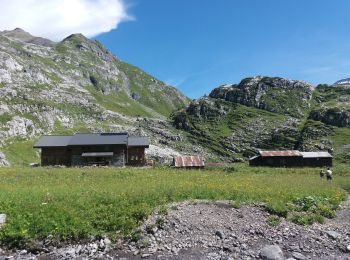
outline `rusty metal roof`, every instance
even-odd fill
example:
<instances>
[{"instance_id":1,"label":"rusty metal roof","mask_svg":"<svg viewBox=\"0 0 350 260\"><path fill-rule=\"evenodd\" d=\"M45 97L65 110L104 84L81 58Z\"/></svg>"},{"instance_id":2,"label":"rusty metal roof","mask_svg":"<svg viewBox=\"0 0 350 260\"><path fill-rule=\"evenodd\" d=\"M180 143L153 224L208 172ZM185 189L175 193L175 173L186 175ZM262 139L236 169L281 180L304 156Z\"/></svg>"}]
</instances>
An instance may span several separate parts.
<instances>
[{"instance_id":1,"label":"rusty metal roof","mask_svg":"<svg viewBox=\"0 0 350 260\"><path fill-rule=\"evenodd\" d=\"M289 150L285 151L259 151L260 156L265 157L300 157L298 156L302 157L303 155L302 153L296 150Z\"/></svg>"},{"instance_id":2,"label":"rusty metal roof","mask_svg":"<svg viewBox=\"0 0 350 260\"><path fill-rule=\"evenodd\" d=\"M198 155L194 155L196 156L182 156L174 157L173 167L203 167L205 166L204 161L202 157Z\"/></svg>"}]
</instances>

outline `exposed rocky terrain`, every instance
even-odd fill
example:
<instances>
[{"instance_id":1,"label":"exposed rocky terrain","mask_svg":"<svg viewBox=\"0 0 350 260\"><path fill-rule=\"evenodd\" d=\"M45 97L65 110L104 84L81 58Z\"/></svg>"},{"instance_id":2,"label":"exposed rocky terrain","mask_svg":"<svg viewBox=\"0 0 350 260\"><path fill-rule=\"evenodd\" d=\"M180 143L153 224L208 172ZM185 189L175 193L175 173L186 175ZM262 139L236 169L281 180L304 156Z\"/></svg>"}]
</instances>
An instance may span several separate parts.
<instances>
[{"instance_id":1,"label":"exposed rocky terrain","mask_svg":"<svg viewBox=\"0 0 350 260\"><path fill-rule=\"evenodd\" d=\"M350 78L345 78L347 79L343 79L338 81L333 85L350 85Z\"/></svg>"},{"instance_id":2,"label":"exposed rocky terrain","mask_svg":"<svg viewBox=\"0 0 350 260\"><path fill-rule=\"evenodd\" d=\"M269 259L294 259L298 260L311 259L350 259L350 205L348 200L342 204L341 208L335 219L327 220L325 224L314 224L310 226L299 226L281 217L276 225L271 225L270 216L262 205L243 205L239 209L235 208L227 201L216 202L196 201L170 205L166 213L159 211L154 213L140 228L130 241L120 241L113 245L108 238L103 238L79 245L73 245L57 249L49 245L49 240L45 250L37 255L22 251L11 255L19 259L70 259L79 257L83 259L87 258L96 259Z\"/></svg>"},{"instance_id":3,"label":"exposed rocky terrain","mask_svg":"<svg viewBox=\"0 0 350 260\"><path fill-rule=\"evenodd\" d=\"M350 141L350 88L347 84L321 85L314 87L305 81L288 80L283 78L259 77L243 79L239 84L225 85L214 89L209 95L192 102L186 108L173 114L172 118L174 126L189 133L194 143L202 144L215 153L219 154L224 158L228 158L233 161L251 156L261 149L298 149L306 151L326 150L335 155L336 159L344 162L350 160L350 152L349 147Z\"/></svg>"},{"instance_id":4,"label":"exposed rocky terrain","mask_svg":"<svg viewBox=\"0 0 350 260\"><path fill-rule=\"evenodd\" d=\"M301 117L305 116L304 111L310 107L310 102L314 88L311 84L302 81L290 80L282 78L260 77L256 77L252 78L247 78L243 80L237 85L225 85L215 89L210 93L209 97L216 99L222 99L230 102L242 104L244 105L258 108L272 112L276 112L282 114L287 114L296 117Z\"/></svg>"},{"instance_id":5,"label":"exposed rocky terrain","mask_svg":"<svg viewBox=\"0 0 350 260\"><path fill-rule=\"evenodd\" d=\"M350 89L347 79L339 81L332 86L322 85L315 87L304 81L262 76L243 79L239 84L227 84L214 89L209 96L191 102L176 89L158 80L136 67L121 61L107 50L101 43L86 38L80 34L74 34L57 43L30 34L18 28L12 31L0 32L0 166L23 165L38 161L38 152L32 149L33 142L42 134L71 134L77 132L126 131L150 136L152 145L148 152L149 157L167 163L174 154L201 154L209 161L241 161L255 154L260 149L298 149L308 151L326 150L332 153L338 161L348 162L350 158Z\"/></svg>"},{"instance_id":6,"label":"exposed rocky terrain","mask_svg":"<svg viewBox=\"0 0 350 260\"><path fill-rule=\"evenodd\" d=\"M0 166L7 166L11 164L27 164L37 160L37 154L31 147L35 140L42 134L70 134L76 132L97 131L128 131L132 133L140 131L139 119L147 118L152 126L143 127L144 134L151 135L149 129L158 125L168 125L167 119L171 112L185 106L189 100L177 90L154 78L138 68L124 62L118 59L97 41L87 39L82 34L74 34L57 43L38 37L33 36L18 28L12 31L6 31L0 32ZM166 148L161 142L167 142L167 138L176 135L170 126L161 128L158 135L152 132L152 144L160 147L159 151ZM158 158L166 158L171 155L158 153ZM24 151L22 155L14 154L15 150Z\"/></svg>"}]
</instances>

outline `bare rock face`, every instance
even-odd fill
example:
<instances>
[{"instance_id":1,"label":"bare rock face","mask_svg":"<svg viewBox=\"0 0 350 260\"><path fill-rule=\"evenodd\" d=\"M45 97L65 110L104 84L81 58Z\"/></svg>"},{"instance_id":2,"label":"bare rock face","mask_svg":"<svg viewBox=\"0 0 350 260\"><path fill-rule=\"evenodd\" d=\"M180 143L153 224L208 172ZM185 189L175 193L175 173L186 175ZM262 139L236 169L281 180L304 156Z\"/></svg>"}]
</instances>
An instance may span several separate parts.
<instances>
[{"instance_id":1,"label":"bare rock face","mask_svg":"<svg viewBox=\"0 0 350 260\"><path fill-rule=\"evenodd\" d=\"M31 120L17 116L15 116L12 120L7 123L8 131L9 132L7 132L10 137L21 137L34 136L37 132L37 131L34 124Z\"/></svg>"},{"instance_id":2,"label":"bare rock face","mask_svg":"<svg viewBox=\"0 0 350 260\"><path fill-rule=\"evenodd\" d=\"M34 139L43 134L52 134L63 131L68 133L82 131L96 132L134 129L138 124L137 119L141 117L152 119L166 119L172 111L187 105L188 99L176 89L154 78L138 68L119 60L98 41L91 40L80 34L74 34L57 43L35 36L18 28L14 30L0 32L0 147L5 147L12 142L23 141ZM144 135L150 135L150 131L146 131ZM156 142L159 136L155 136Z\"/></svg>"},{"instance_id":3,"label":"bare rock face","mask_svg":"<svg viewBox=\"0 0 350 260\"><path fill-rule=\"evenodd\" d=\"M11 31L6 31L0 32L0 35L6 36L11 38L16 39L23 42L38 45L49 47L55 46L54 45L55 43L48 39L47 39L40 37L36 37L27 32L20 28L17 28Z\"/></svg>"},{"instance_id":4,"label":"bare rock face","mask_svg":"<svg viewBox=\"0 0 350 260\"><path fill-rule=\"evenodd\" d=\"M282 113L297 117L302 117L305 115L305 111L310 105L310 101L312 97L312 93L314 89L312 85L304 81L292 80L281 78L264 77L258 76L260 77L247 78L243 80L237 85L236 84L223 86L215 89L210 93L209 97L220 99L266 110L272 112Z\"/></svg>"},{"instance_id":5,"label":"bare rock face","mask_svg":"<svg viewBox=\"0 0 350 260\"><path fill-rule=\"evenodd\" d=\"M2 115L10 112L9 107L5 104L0 104L0 115Z\"/></svg>"},{"instance_id":6,"label":"bare rock face","mask_svg":"<svg viewBox=\"0 0 350 260\"><path fill-rule=\"evenodd\" d=\"M6 223L6 218L7 218L6 214L0 214L0 227Z\"/></svg>"},{"instance_id":7,"label":"bare rock face","mask_svg":"<svg viewBox=\"0 0 350 260\"><path fill-rule=\"evenodd\" d=\"M350 78L345 78L347 79L343 79L338 81L333 84L335 85L350 85Z\"/></svg>"},{"instance_id":8,"label":"bare rock face","mask_svg":"<svg viewBox=\"0 0 350 260\"><path fill-rule=\"evenodd\" d=\"M4 155L1 151L0 153L0 167L7 167L11 166L10 161L9 163L6 159L5 153Z\"/></svg>"},{"instance_id":9,"label":"bare rock face","mask_svg":"<svg viewBox=\"0 0 350 260\"><path fill-rule=\"evenodd\" d=\"M340 109L336 107L332 108L326 108L312 111L310 114L310 118L314 120L320 121L327 124L340 127L345 127L350 125L350 110Z\"/></svg>"},{"instance_id":10,"label":"bare rock face","mask_svg":"<svg viewBox=\"0 0 350 260\"><path fill-rule=\"evenodd\" d=\"M180 154L179 152L174 150L170 148L165 148L158 146L154 145L150 145L149 149L146 150L147 157L153 159L159 160L162 163L166 164L170 164L174 156L179 156Z\"/></svg>"}]
</instances>

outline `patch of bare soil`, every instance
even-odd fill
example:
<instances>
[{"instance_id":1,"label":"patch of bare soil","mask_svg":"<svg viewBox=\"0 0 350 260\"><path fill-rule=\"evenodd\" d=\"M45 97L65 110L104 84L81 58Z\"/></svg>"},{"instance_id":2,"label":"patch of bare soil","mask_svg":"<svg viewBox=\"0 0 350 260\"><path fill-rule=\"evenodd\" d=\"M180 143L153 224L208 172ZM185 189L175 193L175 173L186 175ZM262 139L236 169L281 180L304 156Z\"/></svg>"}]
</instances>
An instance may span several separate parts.
<instances>
[{"instance_id":1,"label":"patch of bare soil","mask_svg":"<svg viewBox=\"0 0 350 260\"><path fill-rule=\"evenodd\" d=\"M301 226L281 218L281 223L275 227L269 224L271 217L261 205L244 205L238 209L233 208L228 202L187 202L170 206L167 215L153 214L141 228L141 238L136 242L125 244L123 250L123 257L131 258L166 259L286 259L350 259L350 199L342 204L336 218L329 220L324 224L314 224L310 226ZM114 256L118 258L118 251L116 251ZM268 255L263 254L268 250ZM267 247L273 245L276 247Z\"/></svg>"},{"instance_id":2,"label":"patch of bare soil","mask_svg":"<svg viewBox=\"0 0 350 260\"><path fill-rule=\"evenodd\" d=\"M13 259L144 259L285 259L293 260L316 259L350 259L350 198L342 204L336 218L328 220L323 224L316 223L310 226L301 226L281 218L276 221L265 209L263 205L243 205L237 209L232 207L228 201L217 202L199 201L174 204L169 206L167 212L157 212L151 215L148 219L133 236L134 241L121 241L114 245L107 238L84 245L72 245L62 248L54 248L45 253L37 255L29 254L24 251L8 256L0 257L1 260L9 257ZM271 219L273 219L276 226L271 225Z\"/></svg>"}]
</instances>

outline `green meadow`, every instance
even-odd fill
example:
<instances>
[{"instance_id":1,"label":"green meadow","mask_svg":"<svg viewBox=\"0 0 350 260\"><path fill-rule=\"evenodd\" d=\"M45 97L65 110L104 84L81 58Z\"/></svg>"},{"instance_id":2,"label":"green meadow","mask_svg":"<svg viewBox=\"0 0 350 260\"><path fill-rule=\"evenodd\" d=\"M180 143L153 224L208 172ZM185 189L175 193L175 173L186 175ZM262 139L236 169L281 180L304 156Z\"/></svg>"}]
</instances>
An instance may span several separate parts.
<instances>
[{"instance_id":1,"label":"green meadow","mask_svg":"<svg viewBox=\"0 0 350 260\"><path fill-rule=\"evenodd\" d=\"M0 242L3 246L20 248L28 245L31 241L43 239L49 236L60 242L75 241L93 236L108 236L113 239L128 236L156 209L169 203L195 199L216 200L232 200L232 207L239 207L244 203L262 202L266 204L266 210L278 216L288 217L300 224L309 224L315 221L322 222L324 217L334 217L334 212L341 201L345 199L350 189L350 165L337 165L334 169L334 179L332 183L319 179L319 168L251 168L244 164L235 164L227 167L198 170L177 170L166 168L145 169L141 168L0 168L0 213L7 214L7 222L0 230Z\"/></svg>"}]
</instances>

